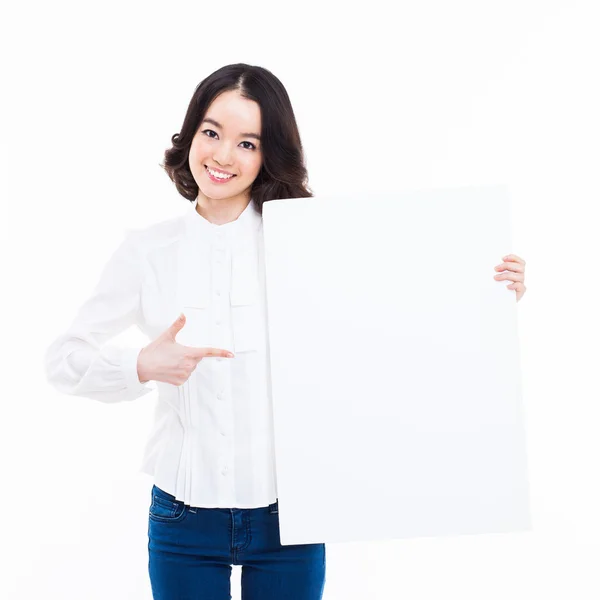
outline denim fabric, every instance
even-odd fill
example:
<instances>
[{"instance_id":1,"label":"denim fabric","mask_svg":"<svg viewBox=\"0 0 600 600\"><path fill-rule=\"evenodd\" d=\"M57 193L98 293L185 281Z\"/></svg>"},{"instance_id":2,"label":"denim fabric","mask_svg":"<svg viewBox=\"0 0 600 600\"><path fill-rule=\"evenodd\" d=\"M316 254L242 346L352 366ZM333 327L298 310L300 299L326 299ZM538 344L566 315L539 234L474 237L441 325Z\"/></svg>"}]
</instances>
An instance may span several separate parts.
<instances>
[{"instance_id":1,"label":"denim fabric","mask_svg":"<svg viewBox=\"0 0 600 600\"><path fill-rule=\"evenodd\" d=\"M242 509L190 507L155 485L152 487L148 531L149 573L154 600L231 600L230 578L233 565L241 565L241 600L318 600L322 598L325 583L326 555L324 543L281 546L279 535L278 502L265 507Z\"/></svg>"}]
</instances>

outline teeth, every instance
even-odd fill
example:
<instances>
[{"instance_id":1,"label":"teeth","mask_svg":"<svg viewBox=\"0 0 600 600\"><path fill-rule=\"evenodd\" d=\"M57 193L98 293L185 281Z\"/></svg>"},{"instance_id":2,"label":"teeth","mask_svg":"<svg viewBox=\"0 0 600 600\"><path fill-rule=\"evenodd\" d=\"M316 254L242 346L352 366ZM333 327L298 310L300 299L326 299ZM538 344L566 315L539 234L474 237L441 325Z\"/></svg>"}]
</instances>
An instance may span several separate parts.
<instances>
[{"instance_id":1,"label":"teeth","mask_svg":"<svg viewBox=\"0 0 600 600\"><path fill-rule=\"evenodd\" d=\"M228 179L232 177L234 175L223 175L216 172L208 168L207 167L208 172L215 177L221 179Z\"/></svg>"}]
</instances>

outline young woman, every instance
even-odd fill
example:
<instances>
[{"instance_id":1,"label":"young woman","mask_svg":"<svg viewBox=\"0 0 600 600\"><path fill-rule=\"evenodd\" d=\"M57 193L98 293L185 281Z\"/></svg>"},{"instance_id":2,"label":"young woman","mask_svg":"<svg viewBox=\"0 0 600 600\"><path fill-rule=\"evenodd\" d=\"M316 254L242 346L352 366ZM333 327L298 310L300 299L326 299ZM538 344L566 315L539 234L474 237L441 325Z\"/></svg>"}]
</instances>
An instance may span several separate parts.
<instances>
[{"instance_id":1,"label":"young woman","mask_svg":"<svg viewBox=\"0 0 600 600\"><path fill-rule=\"evenodd\" d=\"M280 198L310 197L302 146L290 100L282 83L268 69L237 63L217 70L199 84L190 102L180 132L174 135L162 166L190 206L185 215L129 232L109 261L91 298L81 307L71 327L48 347L46 358L48 380L60 391L106 402L132 401L158 388L154 430L148 440L141 471L153 476L148 529L149 572L154 599L166 600L201 598L223 600L230 598L231 565L241 565L243 596L251 600L317 600L323 596L326 557L324 544L280 545L270 396L262 212L263 202ZM524 292L524 260L509 254L497 268L496 279L510 279L518 301ZM153 341L144 347L122 348L106 342L134 323Z\"/></svg>"}]
</instances>

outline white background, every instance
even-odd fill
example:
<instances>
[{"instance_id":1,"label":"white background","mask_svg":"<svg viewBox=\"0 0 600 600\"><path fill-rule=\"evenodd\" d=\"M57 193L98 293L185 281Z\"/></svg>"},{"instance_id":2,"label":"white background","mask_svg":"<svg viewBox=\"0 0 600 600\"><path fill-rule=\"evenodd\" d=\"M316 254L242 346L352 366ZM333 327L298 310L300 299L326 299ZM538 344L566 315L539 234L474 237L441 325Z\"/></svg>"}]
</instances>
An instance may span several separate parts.
<instances>
[{"instance_id":1,"label":"white background","mask_svg":"<svg viewBox=\"0 0 600 600\"><path fill-rule=\"evenodd\" d=\"M292 99L307 157L311 187L316 194L348 189L395 189L508 182L512 189L514 247L505 249L526 259L526 293L518 304L533 521L533 532L328 545L325 600L460 597L464 600L546 597L594 599L600 595L597 567L600 559L599 413L600 303L597 264L600 256L598 167L600 158L599 17L594 0L425 1L395 5L381 1L351 7L341 3L270 3L32 2L2 9L1 183L2 355L1 481L3 562L0 596L13 599L151 598L147 570L147 517L151 480L137 472L156 397L113 406L56 393L45 381L42 360L47 344L67 326L125 231L182 213L186 205L158 164L172 134L178 131L198 81L226 63L245 62L266 67L281 79ZM451 256L438 267L454 271L458 287L469 275L470 256ZM233 599L240 599L238 566L232 578ZM142 335L131 329L126 340L138 342Z\"/></svg>"}]
</instances>

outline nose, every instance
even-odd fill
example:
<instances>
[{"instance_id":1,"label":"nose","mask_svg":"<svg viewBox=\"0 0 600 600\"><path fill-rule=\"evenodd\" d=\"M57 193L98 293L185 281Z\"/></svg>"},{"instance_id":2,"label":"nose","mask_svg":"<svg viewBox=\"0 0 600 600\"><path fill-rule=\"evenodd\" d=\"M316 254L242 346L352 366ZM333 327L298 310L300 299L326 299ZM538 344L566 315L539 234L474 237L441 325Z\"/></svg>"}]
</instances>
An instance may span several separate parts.
<instances>
[{"instance_id":1,"label":"nose","mask_svg":"<svg viewBox=\"0 0 600 600\"><path fill-rule=\"evenodd\" d=\"M218 164L223 166L231 164L231 158L232 154L231 145L226 143L222 143L224 144L220 144L213 154L213 160Z\"/></svg>"}]
</instances>

